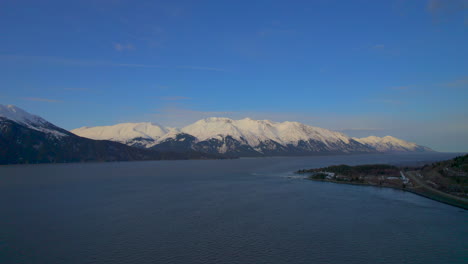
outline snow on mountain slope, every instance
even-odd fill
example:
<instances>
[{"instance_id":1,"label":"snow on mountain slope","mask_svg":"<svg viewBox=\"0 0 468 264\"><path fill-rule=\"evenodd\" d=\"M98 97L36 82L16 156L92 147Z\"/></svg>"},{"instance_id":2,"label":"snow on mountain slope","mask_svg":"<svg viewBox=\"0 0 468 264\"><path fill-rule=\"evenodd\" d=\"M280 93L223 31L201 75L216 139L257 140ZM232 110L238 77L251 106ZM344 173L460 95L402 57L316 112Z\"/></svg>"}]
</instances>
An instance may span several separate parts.
<instances>
[{"instance_id":1,"label":"snow on mountain slope","mask_svg":"<svg viewBox=\"0 0 468 264\"><path fill-rule=\"evenodd\" d=\"M56 137L60 137L67 136L67 132L59 128L40 117L29 113L13 105L0 105L0 118L7 119L32 129L52 135Z\"/></svg>"},{"instance_id":2,"label":"snow on mountain slope","mask_svg":"<svg viewBox=\"0 0 468 264\"><path fill-rule=\"evenodd\" d=\"M0 164L46 163L105 161L157 160L165 159L215 158L218 156L192 152L188 153L164 153L147 149L134 148L117 142L94 140L81 137L54 125L43 119L35 115L30 114L23 110L14 106L8 105L0 105Z\"/></svg>"},{"instance_id":3,"label":"snow on mountain slope","mask_svg":"<svg viewBox=\"0 0 468 264\"><path fill-rule=\"evenodd\" d=\"M343 134L325 129L309 126L296 122L285 122L279 123L266 120L254 120L247 118L240 120L234 120L227 118L207 118L194 123L181 129L182 132L195 136L198 140L203 141L212 138L216 138L230 136L235 139L254 147L265 141L272 140L285 146L289 144L297 145L299 141L307 141L312 139L323 142L328 145L328 143L333 143L341 141L345 143L349 143L349 138Z\"/></svg>"},{"instance_id":4,"label":"snow on mountain slope","mask_svg":"<svg viewBox=\"0 0 468 264\"><path fill-rule=\"evenodd\" d=\"M216 154L220 153L234 156L277 155L304 155L308 153L370 153L378 151L384 152L389 151L426 151L425 147L391 137L380 138L374 137L363 139L351 138L341 133L296 122L274 122L266 120L254 120L247 118L239 120L217 117L213 117L200 120L181 129L171 129L150 123L127 123L102 127L84 127L71 131L77 135L94 139L101 139L117 141L128 145L167 151L197 151Z\"/></svg>"},{"instance_id":5,"label":"snow on mountain slope","mask_svg":"<svg viewBox=\"0 0 468 264\"><path fill-rule=\"evenodd\" d=\"M321 141L328 145L328 143L335 143L341 141L347 144L350 142L350 138L341 133L321 128L306 125L296 122L285 122L281 123L276 123L275 126L278 132L279 138L283 144L295 143L301 140L306 141L310 139Z\"/></svg>"},{"instance_id":6,"label":"snow on mountain slope","mask_svg":"<svg viewBox=\"0 0 468 264\"><path fill-rule=\"evenodd\" d=\"M203 141L212 138L216 138L220 136L225 136L229 135L238 140L244 141L242 132L233 124L233 120L226 118L209 118L200 120L196 122L181 129L181 132L189 134L196 137L199 141Z\"/></svg>"},{"instance_id":7,"label":"snow on mountain slope","mask_svg":"<svg viewBox=\"0 0 468 264\"><path fill-rule=\"evenodd\" d=\"M183 134L180 130L181 129L175 128L170 128L166 134L160 137L155 141L153 145L156 144L157 144L166 140L176 138L178 135Z\"/></svg>"},{"instance_id":8,"label":"snow on mountain slope","mask_svg":"<svg viewBox=\"0 0 468 264\"><path fill-rule=\"evenodd\" d=\"M70 132L80 136L97 140L109 140L116 141L134 146L135 141L138 140L142 144L146 146L155 143L153 142L175 129L166 128L154 123L144 122L146 123L123 123L111 126L85 127L75 129Z\"/></svg>"},{"instance_id":9,"label":"snow on mountain slope","mask_svg":"<svg viewBox=\"0 0 468 264\"><path fill-rule=\"evenodd\" d=\"M396 152L417 151L433 151L426 147L418 145L414 143L399 139L391 136L380 137L372 136L362 138L353 138L357 141L363 144L370 146L374 148L380 152Z\"/></svg>"}]
</instances>

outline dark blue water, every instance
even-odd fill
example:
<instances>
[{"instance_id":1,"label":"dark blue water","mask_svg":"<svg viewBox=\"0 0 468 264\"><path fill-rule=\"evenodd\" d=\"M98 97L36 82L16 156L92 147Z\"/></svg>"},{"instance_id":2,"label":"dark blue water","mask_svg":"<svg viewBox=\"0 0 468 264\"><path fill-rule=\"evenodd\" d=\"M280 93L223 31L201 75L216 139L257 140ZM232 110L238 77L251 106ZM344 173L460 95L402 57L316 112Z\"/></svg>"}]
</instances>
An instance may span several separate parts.
<instances>
[{"instance_id":1,"label":"dark blue water","mask_svg":"<svg viewBox=\"0 0 468 264\"><path fill-rule=\"evenodd\" d=\"M393 163L410 163L451 158L454 154L418 154L414 155L375 155L335 156L198 161L170 161L12 166L0 167L0 263L220 263L463 263L468 263L468 216L467 211L394 189L324 183L286 178L293 170L334 164Z\"/></svg>"}]
</instances>

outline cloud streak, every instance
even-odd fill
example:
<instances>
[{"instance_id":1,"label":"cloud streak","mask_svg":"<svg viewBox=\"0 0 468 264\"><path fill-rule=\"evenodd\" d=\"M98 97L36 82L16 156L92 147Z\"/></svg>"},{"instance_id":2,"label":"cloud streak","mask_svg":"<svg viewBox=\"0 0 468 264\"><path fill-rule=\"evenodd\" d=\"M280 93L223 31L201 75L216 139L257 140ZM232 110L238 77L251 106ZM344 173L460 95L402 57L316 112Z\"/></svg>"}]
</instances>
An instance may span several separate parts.
<instances>
[{"instance_id":1,"label":"cloud streak","mask_svg":"<svg viewBox=\"0 0 468 264\"><path fill-rule=\"evenodd\" d=\"M87 91L90 89L86 88L63 88L63 90L68 91Z\"/></svg>"},{"instance_id":2,"label":"cloud streak","mask_svg":"<svg viewBox=\"0 0 468 264\"><path fill-rule=\"evenodd\" d=\"M413 90L430 87L439 88L459 88L468 87L468 76L464 76L453 80L441 83L433 83L425 85L409 85L390 87L389 89L400 91L404 91Z\"/></svg>"},{"instance_id":3,"label":"cloud streak","mask_svg":"<svg viewBox=\"0 0 468 264\"><path fill-rule=\"evenodd\" d=\"M36 63L47 63L64 65L69 66L88 66L92 67L101 66L126 67L132 67L155 68L166 68L158 65L137 64L119 63L104 61L86 60L65 58L49 56L34 56L12 55L0 55L0 60L7 60L20 62L25 63L23 62Z\"/></svg>"},{"instance_id":4,"label":"cloud streak","mask_svg":"<svg viewBox=\"0 0 468 264\"><path fill-rule=\"evenodd\" d=\"M428 0L426 7L427 12L431 14L433 18L434 22L439 23L443 21L441 20L448 19L452 19L455 14L462 12L468 8L468 0ZM465 17L463 22L466 26L467 19Z\"/></svg>"},{"instance_id":5,"label":"cloud streak","mask_svg":"<svg viewBox=\"0 0 468 264\"><path fill-rule=\"evenodd\" d=\"M184 100L188 100L192 99L190 97L180 96L164 96L160 97L161 100L168 101L177 101Z\"/></svg>"},{"instance_id":6,"label":"cloud streak","mask_svg":"<svg viewBox=\"0 0 468 264\"><path fill-rule=\"evenodd\" d=\"M182 69L193 70L206 71L223 72L227 72L227 70L219 68L210 67L192 66L167 66L147 64L125 63L119 63L107 61L84 60L78 59L73 59L57 57L49 56L34 56L12 55L6 54L8 55L0 55L0 61L12 61L24 63L46 63L63 65L70 66L97 67L117 67L140 68L150 68L173 69Z\"/></svg>"},{"instance_id":7,"label":"cloud streak","mask_svg":"<svg viewBox=\"0 0 468 264\"><path fill-rule=\"evenodd\" d=\"M427 4L427 11L433 14L437 14L450 13L463 11L464 9L468 9L468 1L466 0L429 0Z\"/></svg>"},{"instance_id":8,"label":"cloud streak","mask_svg":"<svg viewBox=\"0 0 468 264\"><path fill-rule=\"evenodd\" d=\"M177 68L181 69L185 69L198 70L211 71L226 72L226 70L225 69L209 67L192 66L178 66Z\"/></svg>"},{"instance_id":9,"label":"cloud streak","mask_svg":"<svg viewBox=\"0 0 468 264\"><path fill-rule=\"evenodd\" d=\"M450 82L440 84L441 86L450 87L468 87L468 77L463 77L465 78L455 80Z\"/></svg>"},{"instance_id":10,"label":"cloud streak","mask_svg":"<svg viewBox=\"0 0 468 264\"><path fill-rule=\"evenodd\" d=\"M25 97L21 99L29 101L43 102L52 103L58 103L63 101L59 100L45 98L31 97L30 97Z\"/></svg>"},{"instance_id":11,"label":"cloud streak","mask_svg":"<svg viewBox=\"0 0 468 264\"><path fill-rule=\"evenodd\" d=\"M115 50L120 52L128 50L134 50L134 46L132 44L128 44L114 43L114 48Z\"/></svg>"},{"instance_id":12,"label":"cloud streak","mask_svg":"<svg viewBox=\"0 0 468 264\"><path fill-rule=\"evenodd\" d=\"M380 103L382 103L390 105L400 105L404 104L404 102L400 100L390 99L381 99L379 100L373 100L373 102Z\"/></svg>"},{"instance_id":13,"label":"cloud streak","mask_svg":"<svg viewBox=\"0 0 468 264\"><path fill-rule=\"evenodd\" d=\"M385 47L385 45L383 44L377 44L372 47L374 49L384 49Z\"/></svg>"},{"instance_id":14,"label":"cloud streak","mask_svg":"<svg viewBox=\"0 0 468 264\"><path fill-rule=\"evenodd\" d=\"M401 90L399 91L405 90L409 90L411 86L400 86L398 87L392 87L389 89L396 90Z\"/></svg>"}]
</instances>

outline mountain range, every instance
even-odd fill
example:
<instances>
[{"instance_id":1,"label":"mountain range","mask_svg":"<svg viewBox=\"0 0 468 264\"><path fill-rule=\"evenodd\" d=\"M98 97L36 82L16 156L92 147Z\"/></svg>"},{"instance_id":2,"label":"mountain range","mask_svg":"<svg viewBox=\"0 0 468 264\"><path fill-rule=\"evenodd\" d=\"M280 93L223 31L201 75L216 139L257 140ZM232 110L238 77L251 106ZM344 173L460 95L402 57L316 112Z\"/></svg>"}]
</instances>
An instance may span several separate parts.
<instances>
[{"instance_id":1,"label":"mountain range","mask_svg":"<svg viewBox=\"0 0 468 264\"><path fill-rule=\"evenodd\" d=\"M64 162L97 161L155 160L160 159L193 159L272 156L331 154L375 153L384 152L414 152L433 151L429 148L389 136L383 137L352 138L341 133L296 122L274 122L266 120L255 120L248 118L238 120L216 117L203 119L182 128L164 127L154 123L124 123L111 126L84 127L68 131L57 126L38 116L29 113L13 105L0 105L0 164Z\"/></svg>"},{"instance_id":2,"label":"mountain range","mask_svg":"<svg viewBox=\"0 0 468 264\"><path fill-rule=\"evenodd\" d=\"M352 138L341 133L296 122L274 122L266 120L255 120L248 118L237 120L226 118L213 117L200 120L181 129L166 127L153 123L124 123L111 126L87 127L78 128L70 131L80 136L93 139L110 140L137 147L162 151L169 151L184 152L190 150L214 154L219 154L230 157L241 156L262 156L295 155L354 153L397 152L411 152L432 151L431 149L409 142L389 136L383 137Z\"/></svg>"},{"instance_id":3,"label":"mountain range","mask_svg":"<svg viewBox=\"0 0 468 264\"><path fill-rule=\"evenodd\" d=\"M216 156L202 153L197 153L192 151L183 153L166 152L162 152L146 149L132 147L118 142L105 140L94 140L78 136L66 130L56 126L40 117L29 113L17 107L10 105L0 105L0 164L41 163L75 162L92 161L119 161L142 160L175 159L208 158L216 158Z\"/></svg>"}]
</instances>

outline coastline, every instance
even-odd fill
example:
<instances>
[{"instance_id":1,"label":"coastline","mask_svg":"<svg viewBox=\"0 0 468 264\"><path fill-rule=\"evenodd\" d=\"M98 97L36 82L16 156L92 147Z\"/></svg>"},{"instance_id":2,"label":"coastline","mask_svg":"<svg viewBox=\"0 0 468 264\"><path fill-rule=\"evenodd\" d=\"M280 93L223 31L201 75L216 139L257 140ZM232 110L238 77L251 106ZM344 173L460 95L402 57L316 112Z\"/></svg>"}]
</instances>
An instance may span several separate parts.
<instances>
[{"instance_id":1,"label":"coastline","mask_svg":"<svg viewBox=\"0 0 468 264\"><path fill-rule=\"evenodd\" d=\"M322 182L327 182L337 184L343 184L352 185L365 186L383 188L389 188L408 192L439 202L456 207L463 209L468 210L468 203L458 199L445 196L438 195L427 193L431 191L426 189L426 192L422 192L418 191L413 188L401 188L392 186L378 185L371 184L365 183L361 183L341 181L322 179L314 179L307 177L304 178L307 180Z\"/></svg>"}]
</instances>

